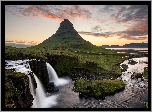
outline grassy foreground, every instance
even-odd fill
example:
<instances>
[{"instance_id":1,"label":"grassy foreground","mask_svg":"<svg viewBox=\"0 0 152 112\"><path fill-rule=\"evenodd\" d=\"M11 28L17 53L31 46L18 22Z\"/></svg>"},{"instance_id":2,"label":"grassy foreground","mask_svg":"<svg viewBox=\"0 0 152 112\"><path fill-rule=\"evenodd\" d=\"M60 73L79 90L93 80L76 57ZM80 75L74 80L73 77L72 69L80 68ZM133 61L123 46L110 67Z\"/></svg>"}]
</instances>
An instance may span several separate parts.
<instances>
[{"instance_id":1,"label":"grassy foreground","mask_svg":"<svg viewBox=\"0 0 152 112\"><path fill-rule=\"evenodd\" d=\"M47 79L45 80L44 80L47 75L46 67L45 62L49 62L53 67L57 73L59 77L61 76L65 76L74 77L71 75L75 74L77 78L75 84L75 91L81 93L83 93L89 96L93 96L93 97L97 98L101 97L105 95L113 94L118 91L124 89L124 83L120 80L116 79L121 75L121 70L120 65L124 60L128 59L127 54L118 54L113 51L104 49L101 49L102 52L91 50L87 52L80 51L74 52L76 51L58 50L38 49L25 48L21 48L5 47L5 59L8 60L30 59L39 59L43 61L39 62L34 62L30 65L35 74L38 76L44 86L48 83ZM82 77L91 77L93 76L102 77L102 79L100 80L94 79L89 81L84 78L80 79ZM107 80L109 79L115 79L113 80ZM103 79L108 79L106 80L101 80Z\"/></svg>"}]
</instances>

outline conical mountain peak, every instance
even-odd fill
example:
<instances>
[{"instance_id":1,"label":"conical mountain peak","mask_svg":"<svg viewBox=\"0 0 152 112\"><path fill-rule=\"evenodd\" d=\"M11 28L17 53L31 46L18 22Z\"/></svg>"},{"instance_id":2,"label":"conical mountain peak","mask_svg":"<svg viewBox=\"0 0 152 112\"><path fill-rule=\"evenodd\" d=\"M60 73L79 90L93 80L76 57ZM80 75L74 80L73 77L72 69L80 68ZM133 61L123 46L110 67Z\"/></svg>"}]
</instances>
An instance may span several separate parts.
<instances>
[{"instance_id":1,"label":"conical mountain peak","mask_svg":"<svg viewBox=\"0 0 152 112\"><path fill-rule=\"evenodd\" d=\"M60 26L56 32L56 34L59 34L67 32L73 32L77 33L77 32L74 28L72 23L67 19L63 19L65 20L61 22L60 25Z\"/></svg>"},{"instance_id":2,"label":"conical mountain peak","mask_svg":"<svg viewBox=\"0 0 152 112\"><path fill-rule=\"evenodd\" d=\"M95 46L91 44L91 43L83 39L74 28L72 23L67 19L64 19L60 24L59 28L58 29L55 34L54 34L50 37L41 43L42 44L37 45L37 47L41 47L51 49L58 50L56 49L64 50L66 49L71 50L76 49L74 50L79 49L90 49L95 48Z\"/></svg>"}]
</instances>

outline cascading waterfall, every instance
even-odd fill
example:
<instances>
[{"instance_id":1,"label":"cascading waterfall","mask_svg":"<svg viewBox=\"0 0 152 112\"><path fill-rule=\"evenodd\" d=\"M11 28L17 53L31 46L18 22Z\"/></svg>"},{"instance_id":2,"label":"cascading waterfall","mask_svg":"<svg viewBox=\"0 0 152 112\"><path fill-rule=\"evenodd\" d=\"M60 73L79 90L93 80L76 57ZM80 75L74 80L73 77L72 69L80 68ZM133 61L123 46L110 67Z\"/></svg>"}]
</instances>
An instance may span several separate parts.
<instances>
[{"instance_id":1,"label":"cascading waterfall","mask_svg":"<svg viewBox=\"0 0 152 112\"><path fill-rule=\"evenodd\" d=\"M37 76L33 73L36 83L37 83L36 94L34 94L34 90L33 85L31 78L31 76L27 76L29 77L30 89L31 92L33 96L34 100L33 99L33 104L31 108L49 108L57 104L56 100L58 96L59 95L54 95L47 97L46 96L45 92L41 83Z\"/></svg>"},{"instance_id":2,"label":"cascading waterfall","mask_svg":"<svg viewBox=\"0 0 152 112\"><path fill-rule=\"evenodd\" d=\"M46 62L47 69L49 76L49 81L52 82L57 82L58 81L58 77L57 74L53 68L50 64Z\"/></svg>"},{"instance_id":3,"label":"cascading waterfall","mask_svg":"<svg viewBox=\"0 0 152 112\"><path fill-rule=\"evenodd\" d=\"M34 99L33 102L32 108L34 108L38 107L36 101L34 90L32 80L30 75L28 75L29 79L29 85L31 93L32 94Z\"/></svg>"},{"instance_id":4,"label":"cascading waterfall","mask_svg":"<svg viewBox=\"0 0 152 112\"><path fill-rule=\"evenodd\" d=\"M58 86L63 85L69 83L69 81L65 79L61 78L58 78L57 74L53 68L50 64L46 62L47 70L48 72L49 82L54 82L55 86Z\"/></svg>"},{"instance_id":5,"label":"cascading waterfall","mask_svg":"<svg viewBox=\"0 0 152 112\"><path fill-rule=\"evenodd\" d=\"M57 103L56 98L57 100L58 95L52 95L48 97L47 97L42 85L40 81L37 76L33 73L35 80L37 84L36 92L35 93L35 89L33 85L32 79L30 75L28 75L30 71L31 72L32 72L28 61L30 60L18 60L16 61L6 60L7 63L5 69L10 69L14 68L16 72L20 72L26 74L29 78L29 85L30 91L33 96L34 100L33 101L33 106L32 104L31 108L51 108L51 107L56 105Z\"/></svg>"},{"instance_id":6,"label":"cascading waterfall","mask_svg":"<svg viewBox=\"0 0 152 112\"><path fill-rule=\"evenodd\" d=\"M37 84L36 93L36 101L37 99L36 103L37 101L37 105L39 108L43 108L43 102L45 101L46 95L42 85L40 81L34 73L33 73L35 80Z\"/></svg>"}]
</instances>

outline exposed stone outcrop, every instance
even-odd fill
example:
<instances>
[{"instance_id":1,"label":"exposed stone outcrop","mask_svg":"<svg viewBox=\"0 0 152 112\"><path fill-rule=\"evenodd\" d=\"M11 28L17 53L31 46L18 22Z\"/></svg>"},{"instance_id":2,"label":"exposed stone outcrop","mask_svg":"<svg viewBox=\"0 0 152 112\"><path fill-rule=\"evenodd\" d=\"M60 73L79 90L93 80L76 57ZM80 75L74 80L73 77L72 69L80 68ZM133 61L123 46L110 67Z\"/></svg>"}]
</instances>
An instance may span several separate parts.
<instances>
[{"instance_id":1,"label":"exposed stone outcrop","mask_svg":"<svg viewBox=\"0 0 152 112\"><path fill-rule=\"evenodd\" d=\"M28 76L21 73L14 72L13 70L5 70L5 108L30 108L33 104L32 105L33 99L33 97L30 91L29 84L29 80Z\"/></svg>"}]
</instances>

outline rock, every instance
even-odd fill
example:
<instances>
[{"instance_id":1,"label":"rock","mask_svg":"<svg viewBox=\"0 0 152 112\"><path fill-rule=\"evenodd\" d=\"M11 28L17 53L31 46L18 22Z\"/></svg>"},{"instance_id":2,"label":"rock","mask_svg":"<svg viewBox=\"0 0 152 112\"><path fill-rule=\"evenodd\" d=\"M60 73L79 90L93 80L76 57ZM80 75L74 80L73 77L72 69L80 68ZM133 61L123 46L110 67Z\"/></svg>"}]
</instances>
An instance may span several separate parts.
<instances>
[{"instance_id":1,"label":"rock","mask_svg":"<svg viewBox=\"0 0 152 112\"><path fill-rule=\"evenodd\" d=\"M137 78L135 79L142 78L143 78L143 74L141 73L135 73L135 72L131 75L131 79Z\"/></svg>"},{"instance_id":2,"label":"rock","mask_svg":"<svg viewBox=\"0 0 152 112\"><path fill-rule=\"evenodd\" d=\"M128 63L129 64L134 65L138 63L139 62L133 61L135 60L130 59Z\"/></svg>"},{"instance_id":3,"label":"rock","mask_svg":"<svg viewBox=\"0 0 152 112\"><path fill-rule=\"evenodd\" d=\"M144 79L145 82L148 82L148 79Z\"/></svg>"},{"instance_id":4,"label":"rock","mask_svg":"<svg viewBox=\"0 0 152 112\"><path fill-rule=\"evenodd\" d=\"M138 82L141 82L142 78L138 78Z\"/></svg>"},{"instance_id":5,"label":"rock","mask_svg":"<svg viewBox=\"0 0 152 112\"><path fill-rule=\"evenodd\" d=\"M30 91L29 84L29 78L25 75L21 73L17 73L11 70L5 70L5 107L8 108L30 108L33 104L32 105L33 99L33 97Z\"/></svg>"},{"instance_id":6,"label":"rock","mask_svg":"<svg viewBox=\"0 0 152 112\"><path fill-rule=\"evenodd\" d=\"M55 88L54 82L49 82L48 86L47 87L47 92L56 92L60 90L56 87Z\"/></svg>"}]
</instances>

